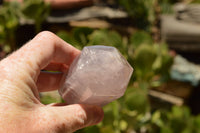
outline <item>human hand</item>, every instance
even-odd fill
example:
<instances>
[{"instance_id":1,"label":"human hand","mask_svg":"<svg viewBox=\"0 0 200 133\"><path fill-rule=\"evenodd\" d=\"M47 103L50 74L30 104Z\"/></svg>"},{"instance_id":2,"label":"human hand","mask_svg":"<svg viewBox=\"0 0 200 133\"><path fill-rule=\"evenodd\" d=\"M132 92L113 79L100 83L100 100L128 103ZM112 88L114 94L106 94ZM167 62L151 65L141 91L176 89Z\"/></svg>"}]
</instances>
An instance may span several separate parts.
<instances>
[{"instance_id":1,"label":"human hand","mask_svg":"<svg viewBox=\"0 0 200 133\"><path fill-rule=\"evenodd\" d=\"M72 105L58 105L60 104L43 105L39 100L39 92L44 91L48 91L58 89L63 75L59 74L56 75L44 73L39 73L43 69L54 70L58 70L63 72L67 72L69 66L75 57L80 54L80 51L76 49L59 38L51 32L46 31L40 33L33 39L21 48L0 62L0 122L0 132L21 132L19 133L28 132L50 133L67 132L74 132L74 131L84 127L96 124L103 119L103 112L101 108L97 106L76 104Z\"/></svg>"}]
</instances>

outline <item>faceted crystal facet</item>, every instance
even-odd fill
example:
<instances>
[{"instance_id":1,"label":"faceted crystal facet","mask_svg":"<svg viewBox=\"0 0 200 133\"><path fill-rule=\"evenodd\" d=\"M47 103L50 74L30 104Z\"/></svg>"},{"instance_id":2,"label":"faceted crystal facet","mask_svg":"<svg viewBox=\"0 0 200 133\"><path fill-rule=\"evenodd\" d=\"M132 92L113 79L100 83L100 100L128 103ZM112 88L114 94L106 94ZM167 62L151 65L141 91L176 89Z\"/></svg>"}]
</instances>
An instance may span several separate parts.
<instances>
[{"instance_id":1,"label":"faceted crystal facet","mask_svg":"<svg viewBox=\"0 0 200 133\"><path fill-rule=\"evenodd\" d=\"M73 62L70 68L63 85L59 91L59 92L65 101L70 104L78 103L85 104L99 105L102 106L122 96L123 96L133 71L133 69L122 55L118 51L116 48L108 46L88 46L83 49L81 53Z\"/></svg>"}]
</instances>

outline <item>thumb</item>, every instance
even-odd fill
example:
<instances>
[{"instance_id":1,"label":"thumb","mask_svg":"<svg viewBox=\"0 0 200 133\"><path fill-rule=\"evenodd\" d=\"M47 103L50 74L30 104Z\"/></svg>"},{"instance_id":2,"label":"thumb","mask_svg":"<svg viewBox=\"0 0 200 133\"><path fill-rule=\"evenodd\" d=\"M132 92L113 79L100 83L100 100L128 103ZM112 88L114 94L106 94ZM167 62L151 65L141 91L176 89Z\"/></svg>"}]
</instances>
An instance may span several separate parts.
<instances>
[{"instance_id":1,"label":"thumb","mask_svg":"<svg viewBox=\"0 0 200 133\"><path fill-rule=\"evenodd\" d=\"M101 108L98 106L89 105L73 104L75 105L59 106L49 106L41 107L41 113L39 113L41 118L39 123L43 125L39 125L43 127L43 129L42 129L45 133L45 130L51 132L59 133L62 132L73 132L79 129L89 126L97 124L101 121L102 121L104 114L102 108Z\"/></svg>"}]
</instances>

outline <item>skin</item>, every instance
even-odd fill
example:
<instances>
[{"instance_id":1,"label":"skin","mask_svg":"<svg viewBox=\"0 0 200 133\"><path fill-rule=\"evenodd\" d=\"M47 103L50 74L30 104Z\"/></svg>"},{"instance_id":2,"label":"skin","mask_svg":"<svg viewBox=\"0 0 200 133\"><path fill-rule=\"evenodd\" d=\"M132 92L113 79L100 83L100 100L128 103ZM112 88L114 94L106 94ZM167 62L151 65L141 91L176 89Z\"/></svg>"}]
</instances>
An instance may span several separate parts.
<instances>
[{"instance_id":1,"label":"skin","mask_svg":"<svg viewBox=\"0 0 200 133\"><path fill-rule=\"evenodd\" d=\"M44 105L40 102L39 97L39 91L48 91L58 89L63 75L61 74L56 76L51 74L45 73L39 73L43 69L54 70L58 70L66 73L70 65L75 57L80 54L80 51L73 47L69 44L65 42L52 33L47 31L45 31L40 33L34 38L26 44L24 46L7 57L0 62L0 107L0 132L8 132L22 133L26 132L33 133L60 133L58 132L65 133L64 132L68 133L73 132L81 128L97 124L103 119L103 112L101 107L89 105L73 104L74 105L56 104Z\"/></svg>"}]
</instances>

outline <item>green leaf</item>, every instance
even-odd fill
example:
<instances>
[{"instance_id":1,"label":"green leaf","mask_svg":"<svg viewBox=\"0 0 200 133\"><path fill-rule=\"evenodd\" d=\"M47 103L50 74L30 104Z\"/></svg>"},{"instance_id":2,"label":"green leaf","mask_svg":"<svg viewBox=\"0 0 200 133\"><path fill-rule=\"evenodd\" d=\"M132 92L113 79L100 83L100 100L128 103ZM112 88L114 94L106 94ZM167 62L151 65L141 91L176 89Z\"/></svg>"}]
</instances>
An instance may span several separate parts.
<instances>
[{"instance_id":1,"label":"green leaf","mask_svg":"<svg viewBox=\"0 0 200 133\"><path fill-rule=\"evenodd\" d=\"M120 124L120 129L121 131L125 131L127 129L128 125L127 121L123 120L120 120L119 126Z\"/></svg>"},{"instance_id":2,"label":"green leaf","mask_svg":"<svg viewBox=\"0 0 200 133\"><path fill-rule=\"evenodd\" d=\"M165 126L164 125L164 124L161 118L161 114L160 111L155 111L152 116L152 122L158 126L161 127Z\"/></svg>"},{"instance_id":3,"label":"green leaf","mask_svg":"<svg viewBox=\"0 0 200 133\"><path fill-rule=\"evenodd\" d=\"M144 45L140 45L135 51L134 60L135 73L137 77L142 79L143 80L149 81L154 75L154 71L152 69L155 59L156 61L157 54L155 50L151 45L150 45L142 44Z\"/></svg>"},{"instance_id":4,"label":"green leaf","mask_svg":"<svg viewBox=\"0 0 200 133\"><path fill-rule=\"evenodd\" d=\"M128 88L126 92L124 98L125 96L125 101L124 101L126 105L129 110L134 110L140 113L142 113L146 112L148 108L147 93L146 91L139 88Z\"/></svg>"},{"instance_id":5,"label":"green leaf","mask_svg":"<svg viewBox=\"0 0 200 133\"><path fill-rule=\"evenodd\" d=\"M24 16L30 19L34 20L35 23L36 33L40 31L41 29L41 25L43 21L47 18L50 12L50 4L47 4L49 3L42 1L44 0L28 0L24 1L21 7L22 12Z\"/></svg>"},{"instance_id":6,"label":"green leaf","mask_svg":"<svg viewBox=\"0 0 200 133\"><path fill-rule=\"evenodd\" d=\"M61 102L61 99L59 100L51 96L47 95L43 96L42 96L40 100L42 104L43 103L44 104L57 103Z\"/></svg>"},{"instance_id":7,"label":"green leaf","mask_svg":"<svg viewBox=\"0 0 200 133\"><path fill-rule=\"evenodd\" d=\"M42 0L27 0L29 1L25 1L22 6L21 9L22 7L22 11L25 16L31 19L46 19L46 14L50 13L47 11L49 10L48 6L49 8L48 4L47 4Z\"/></svg>"},{"instance_id":8,"label":"green leaf","mask_svg":"<svg viewBox=\"0 0 200 133\"><path fill-rule=\"evenodd\" d=\"M110 125L106 125L100 129L100 132L103 133L117 133L112 129L114 128Z\"/></svg>"},{"instance_id":9,"label":"green leaf","mask_svg":"<svg viewBox=\"0 0 200 133\"><path fill-rule=\"evenodd\" d=\"M155 5L157 1L153 0L118 0L119 4L124 7L124 8L133 19L134 21L135 19L134 23L137 27L145 29L149 28L149 27L153 22L155 18L154 5Z\"/></svg>"},{"instance_id":10,"label":"green leaf","mask_svg":"<svg viewBox=\"0 0 200 133\"><path fill-rule=\"evenodd\" d=\"M176 133L174 132L173 131L170 127L162 127L161 129L161 133Z\"/></svg>"},{"instance_id":11,"label":"green leaf","mask_svg":"<svg viewBox=\"0 0 200 133\"><path fill-rule=\"evenodd\" d=\"M133 45L135 49L141 45L142 44L153 44L153 39L152 38L147 32L143 31L139 31L135 32L135 33L131 35L130 40L131 45Z\"/></svg>"},{"instance_id":12,"label":"green leaf","mask_svg":"<svg viewBox=\"0 0 200 133\"><path fill-rule=\"evenodd\" d=\"M79 42L82 47L86 46L87 45L89 41L89 37L88 37L93 31L93 29L86 27L81 27L73 29L72 33L75 40L77 40L77 42Z\"/></svg>"},{"instance_id":13,"label":"green leaf","mask_svg":"<svg viewBox=\"0 0 200 133\"><path fill-rule=\"evenodd\" d=\"M65 31L60 31L56 33L57 35L58 36L65 41L70 44L79 49L82 49L82 45L75 39L74 38L74 37Z\"/></svg>"}]
</instances>

